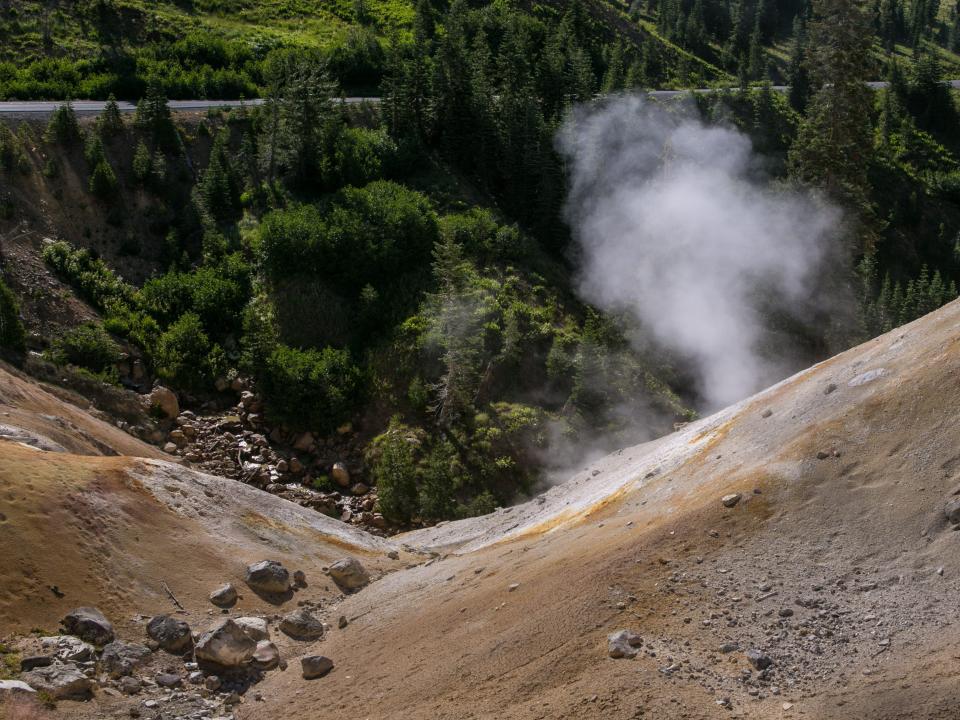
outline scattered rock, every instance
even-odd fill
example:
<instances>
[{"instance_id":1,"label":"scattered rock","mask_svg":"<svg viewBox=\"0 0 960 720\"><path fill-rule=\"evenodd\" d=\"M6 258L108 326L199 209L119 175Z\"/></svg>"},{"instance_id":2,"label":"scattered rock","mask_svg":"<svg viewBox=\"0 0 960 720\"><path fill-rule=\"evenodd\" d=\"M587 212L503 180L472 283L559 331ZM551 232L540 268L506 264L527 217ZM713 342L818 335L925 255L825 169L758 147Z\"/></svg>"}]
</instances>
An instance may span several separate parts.
<instances>
[{"instance_id":1,"label":"scattered rock","mask_svg":"<svg viewBox=\"0 0 960 720\"><path fill-rule=\"evenodd\" d=\"M172 673L161 673L156 676L155 680L158 686L165 688L174 688L182 686L182 679L180 675Z\"/></svg>"},{"instance_id":2,"label":"scattered rock","mask_svg":"<svg viewBox=\"0 0 960 720\"><path fill-rule=\"evenodd\" d=\"M756 670L763 670L769 667L773 664L773 660L763 652L757 649L750 649L745 652L748 661Z\"/></svg>"},{"instance_id":3,"label":"scattered rock","mask_svg":"<svg viewBox=\"0 0 960 720\"><path fill-rule=\"evenodd\" d=\"M399 558L399 553L395 550L392 550L388 551L387 556L389 559L398 560Z\"/></svg>"},{"instance_id":4,"label":"scattered rock","mask_svg":"<svg viewBox=\"0 0 960 720\"><path fill-rule=\"evenodd\" d=\"M305 573L301 570L295 571L293 576L294 582L296 586L301 588L306 586L306 577Z\"/></svg>"},{"instance_id":5,"label":"scattered rock","mask_svg":"<svg viewBox=\"0 0 960 720\"><path fill-rule=\"evenodd\" d=\"M149 648L141 644L122 641L114 641L104 647L100 660L101 670L116 678L131 674L135 668L143 662L152 654Z\"/></svg>"},{"instance_id":6,"label":"scattered rock","mask_svg":"<svg viewBox=\"0 0 960 720\"><path fill-rule=\"evenodd\" d=\"M255 641L269 640L269 627L266 619L259 617L240 617L235 620L236 624L239 625L246 635Z\"/></svg>"},{"instance_id":7,"label":"scattered rock","mask_svg":"<svg viewBox=\"0 0 960 720\"><path fill-rule=\"evenodd\" d=\"M773 413L771 409L765 409L762 414L762 418L767 418L771 417Z\"/></svg>"},{"instance_id":8,"label":"scattered rock","mask_svg":"<svg viewBox=\"0 0 960 720\"><path fill-rule=\"evenodd\" d=\"M30 685L25 682L17 680L0 680L0 697L4 693L35 693L36 691Z\"/></svg>"},{"instance_id":9,"label":"scattered rock","mask_svg":"<svg viewBox=\"0 0 960 720\"><path fill-rule=\"evenodd\" d=\"M217 691L221 687L222 683L221 679L216 675L207 676L204 682L204 686L208 691L213 692Z\"/></svg>"},{"instance_id":10,"label":"scattered rock","mask_svg":"<svg viewBox=\"0 0 960 720\"><path fill-rule=\"evenodd\" d=\"M947 503L944 510L945 515L949 522L953 524L960 524L960 498L956 498Z\"/></svg>"},{"instance_id":11,"label":"scattered rock","mask_svg":"<svg viewBox=\"0 0 960 720\"><path fill-rule=\"evenodd\" d=\"M332 467L330 474L333 480L340 486L345 488L350 486L350 474L345 464L341 462L335 462Z\"/></svg>"},{"instance_id":12,"label":"scattered rock","mask_svg":"<svg viewBox=\"0 0 960 720\"><path fill-rule=\"evenodd\" d=\"M778 616L785 618L790 617L794 615L794 609L787 607L782 607L778 612Z\"/></svg>"},{"instance_id":13,"label":"scattered rock","mask_svg":"<svg viewBox=\"0 0 960 720\"><path fill-rule=\"evenodd\" d=\"M721 501L723 505L728 508L732 508L737 505L740 501L743 496L739 493L733 493L722 497Z\"/></svg>"},{"instance_id":14,"label":"scattered rock","mask_svg":"<svg viewBox=\"0 0 960 720\"><path fill-rule=\"evenodd\" d=\"M100 646L110 643L114 638L114 630L112 625L98 609L93 607L81 607L73 610L61 620L61 624L67 634L76 636L87 642Z\"/></svg>"},{"instance_id":15,"label":"scattered rock","mask_svg":"<svg viewBox=\"0 0 960 720\"><path fill-rule=\"evenodd\" d=\"M364 483L358 482L352 486L351 491L353 495L358 496L366 495L370 490L369 486Z\"/></svg>"},{"instance_id":16,"label":"scattered rock","mask_svg":"<svg viewBox=\"0 0 960 720\"><path fill-rule=\"evenodd\" d=\"M140 680L132 676L125 676L120 679L119 686L121 692L127 695L134 695L140 692L141 686Z\"/></svg>"},{"instance_id":17,"label":"scattered rock","mask_svg":"<svg viewBox=\"0 0 960 720\"><path fill-rule=\"evenodd\" d=\"M348 621L345 615L341 615L338 620L338 628L343 629L349 625Z\"/></svg>"},{"instance_id":18,"label":"scattered rock","mask_svg":"<svg viewBox=\"0 0 960 720\"><path fill-rule=\"evenodd\" d=\"M638 649L642 644L642 638L638 635L626 629L622 629L613 633L608 636L608 653L610 657L615 659L636 657Z\"/></svg>"},{"instance_id":19,"label":"scattered rock","mask_svg":"<svg viewBox=\"0 0 960 720\"><path fill-rule=\"evenodd\" d=\"M151 408L157 408L166 418L173 419L180 415L179 404L176 394L171 390L162 386L156 385L148 396L148 403Z\"/></svg>"},{"instance_id":20,"label":"scattered rock","mask_svg":"<svg viewBox=\"0 0 960 720\"><path fill-rule=\"evenodd\" d=\"M21 680L36 690L47 692L55 699L70 699L85 700L91 697L94 685L93 681L85 675L74 664L57 662L49 666L38 668L21 675Z\"/></svg>"},{"instance_id":21,"label":"scattered rock","mask_svg":"<svg viewBox=\"0 0 960 720\"><path fill-rule=\"evenodd\" d=\"M325 675L333 669L334 665L333 661L324 656L308 656L301 659L302 673L304 679L313 679L321 677Z\"/></svg>"},{"instance_id":22,"label":"scattered rock","mask_svg":"<svg viewBox=\"0 0 960 720\"><path fill-rule=\"evenodd\" d=\"M295 639L308 641L320 638L324 632L323 624L316 618L305 608L299 608L284 617L279 625L282 632Z\"/></svg>"},{"instance_id":23,"label":"scattered rock","mask_svg":"<svg viewBox=\"0 0 960 720\"><path fill-rule=\"evenodd\" d=\"M234 667L246 664L252 657L256 649L256 642L246 635L241 627L236 624L232 619L226 618L216 624L199 638L195 647L195 655L198 661L204 661L221 667Z\"/></svg>"},{"instance_id":24,"label":"scattered rock","mask_svg":"<svg viewBox=\"0 0 960 720\"><path fill-rule=\"evenodd\" d=\"M32 656L28 656L21 659L20 666L21 672L25 672L40 667L45 667L50 665L54 662L54 657L43 655L36 655Z\"/></svg>"},{"instance_id":25,"label":"scattered rock","mask_svg":"<svg viewBox=\"0 0 960 720\"><path fill-rule=\"evenodd\" d=\"M830 453L820 450L822 451L818 451L816 455L817 459L822 460L826 459L830 457Z\"/></svg>"},{"instance_id":26,"label":"scattered rock","mask_svg":"<svg viewBox=\"0 0 960 720\"><path fill-rule=\"evenodd\" d=\"M513 592L519 588L520 584L518 583L513 583L508 586L508 592Z\"/></svg>"},{"instance_id":27,"label":"scattered rock","mask_svg":"<svg viewBox=\"0 0 960 720\"><path fill-rule=\"evenodd\" d=\"M256 591L265 593L278 594L287 592L289 588L289 572L282 564L274 560L265 560L248 566L245 579L248 585Z\"/></svg>"},{"instance_id":28,"label":"scattered rock","mask_svg":"<svg viewBox=\"0 0 960 720\"><path fill-rule=\"evenodd\" d=\"M46 650L53 653L56 659L66 662L80 662L92 659L95 653L95 647L77 637L67 636L41 637L41 646Z\"/></svg>"},{"instance_id":29,"label":"scattered rock","mask_svg":"<svg viewBox=\"0 0 960 720\"><path fill-rule=\"evenodd\" d=\"M267 640L263 640L258 643L255 651L252 657L252 662L254 667L262 671L268 671L277 667L280 662L280 654L275 644Z\"/></svg>"},{"instance_id":30,"label":"scattered rock","mask_svg":"<svg viewBox=\"0 0 960 720\"><path fill-rule=\"evenodd\" d=\"M232 606L237 600L237 592L232 584L228 583L213 591L209 597L210 602L215 605L222 608Z\"/></svg>"},{"instance_id":31,"label":"scattered rock","mask_svg":"<svg viewBox=\"0 0 960 720\"><path fill-rule=\"evenodd\" d=\"M159 615L154 617L148 622L147 629L148 636L159 644L160 648L173 654L181 654L187 651L192 643L192 637L189 625L185 622L167 615Z\"/></svg>"},{"instance_id":32,"label":"scattered rock","mask_svg":"<svg viewBox=\"0 0 960 720\"><path fill-rule=\"evenodd\" d=\"M356 558L344 558L331 565L329 569L329 573L331 577L341 589L349 591L357 590L367 585L370 580L369 575L361 563Z\"/></svg>"}]
</instances>

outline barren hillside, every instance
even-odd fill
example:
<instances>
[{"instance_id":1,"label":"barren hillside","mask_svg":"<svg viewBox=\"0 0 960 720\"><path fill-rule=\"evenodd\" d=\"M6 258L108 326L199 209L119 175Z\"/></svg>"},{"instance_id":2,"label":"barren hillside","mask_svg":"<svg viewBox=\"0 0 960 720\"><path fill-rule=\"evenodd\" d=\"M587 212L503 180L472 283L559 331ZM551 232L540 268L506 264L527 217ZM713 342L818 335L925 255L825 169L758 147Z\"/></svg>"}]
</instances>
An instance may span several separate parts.
<instances>
[{"instance_id":1,"label":"barren hillside","mask_svg":"<svg viewBox=\"0 0 960 720\"><path fill-rule=\"evenodd\" d=\"M233 581L244 597L227 615L284 614L304 604L330 625L323 639L306 643L273 633L288 669L268 673L235 705L195 717L232 713L243 720L276 717L429 719L440 718L957 718L959 541L944 509L960 489L960 302L829 360L737 405L654 442L616 452L525 505L383 541L247 486L147 458L86 456L27 448L8 440L0 448L0 572L0 632L13 647L35 626L50 631L64 614L78 605L96 605L113 620L119 638L143 642L146 616L175 610L199 632L215 619L206 595L222 582ZM104 684L88 702L59 702L55 715L92 718L114 716L173 717L178 694L125 696ZM288 599L262 600L243 586L243 566L268 557L305 572L307 584ZM13 378L1 377L0 395L11 409L4 423L42 434L73 452L91 453L31 423L28 391L11 392ZM374 580L359 592L342 595L323 573L340 556L357 557ZM622 629L639 635L636 658L610 658L607 636ZM334 670L320 679L303 680L297 658L316 653L333 659ZM182 661L167 655L160 663L186 676ZM105 443L108 429L90 424L84 430Z\"/></svg>"}]
</instances>

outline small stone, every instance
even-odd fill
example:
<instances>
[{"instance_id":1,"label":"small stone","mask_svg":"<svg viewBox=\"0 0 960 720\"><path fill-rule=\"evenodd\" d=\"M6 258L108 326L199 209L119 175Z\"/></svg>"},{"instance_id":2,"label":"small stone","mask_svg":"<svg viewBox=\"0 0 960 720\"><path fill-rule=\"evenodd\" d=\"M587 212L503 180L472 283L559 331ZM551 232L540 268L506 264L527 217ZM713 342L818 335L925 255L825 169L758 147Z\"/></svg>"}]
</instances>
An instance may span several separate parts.
<instances>
[{"instance_id":1,"label":"small stone","mask_svg":"<svg viewBox=\"0 0 960 720\"><path fill-rule=\"evenodd\" d=\"M944 513L948 521L953 524L960 524L960 498L956 498L947 503L944 509Z\"/></svg>"},{"instance_id":2,"label":"small stone","mask_svg":"<svg viewBox=\"0 0 960 720\"><path fill-rule=\"evenodd\" d=\"M248 566L245 579L248 585L253 589L260 592L272 594L281 594L287 592L289 588L289 572L282 564L274 560L265 560Z\"/></svg>"},{"instance_id":3,"label":"small stone","mask_svg":"<svg viewBox=\"0 0 960 720\"><path fill-rule=\"evenodd\" d=\"M723 506L728 508L732 508L737 505L740 501L743 496L739 493L734 493L724 496L721 500Z\"/></svg>"},{"instance_id":4,"label":"small stone","mask_svg":"<svg viewBox=\"0 0 960 720\"><path fill-rule=\"evenodd\" d=\"M151 618L147 626L147 633L150 638L158 643L162 649L173 654L181 654L187 651L193 643L190 626L185 622L167 615L159 615Z\"/></svg>"},{"instance_id":5,"label":"small stone","mask_svg":"<svg viewBox=\"0 0 960 720\"><path fill-rule=\"evenodd\" d=\"M608 656L615 659L626 658L631 658L636 656L638 652L638 648L642 646L642 638L638 635L626 629L622 629L613 633L608 636Z\"/></svg>"},{"instance_id":6,"label":"small stone","mask_svg":"<svg viewBox=\"0 0 960 720\"><path fill-rule=\"evenodd\" d=\"M277 647L270 641L264 640L259 642L252 658L253 666L259 670L264 671L268 671L277 667L280 662L280 656Z\"/></svg>"},{"instance_id":7,"label":"small stone","mask_svg":"<svg viewBox=\"0 0 960 720\"><path fill-rule=\"evenodd\" d=\"M156 676L155 680L158 686L166 688L174 688L182 686L182 679L179 675L171 673L161 673Z\"/></svg>"},{"instance_id":8,"label":"small stone","mask_svg":"<svg viewBox=\"0 0 960 720\"><path fill-rule=\"evenodd\" d=\"M301 587L301 588L306 586L306 577L305 573L301 570L296 570L293 575L294 583L297 587Z\"/></svg>"},{"instance_id":9,"label":"small stone","mask_svg":"<svg viewBox=\"0 0 960 720\"><path fill-rule=\"evenodd\" d=\"M793 616L794 612L792 608L786 607L782 607L778 612L778 616L785 618Z\"/></svg>"},{"instance_id":10,"label":"small stone","mask_svg":"<svg viewBox=\"0 0 960 720\"><path fill-rule=\"evenodd\" d=\"M768 655L757 649L749 649L746 653L747 659L754 668L758 670L763 670L769 667L773 664L773 660Z\"/></svg>"},{"instance_id":11,"label":"small stone","mask_svg":"<svg viewBox=\"0 0 960 720\"><path fill-rule=\"evenodd\" d=\"M348 621L345 615L340 615L338 622L338 629L345 629L348 625Z\"/></svg>"},{"instance_id":12,"label":"small stone","mask_svg":"<svg viewBox=\"0 0 960 720\"><path fill-rule=\"evenodd\" d=\"M129 675L122 677L119 681L119 686L122 693L126 695L134 695L139 693L141 689L141 681L135 677Z\"/></svg>"},{"instance_id":13,"label":"small stone","mask_svg":"<svg viewBox=\"0 0 960 720\"><path fill-rule=\"evenodd\" d=\"M141 644L122 641L114 641L104 647L100 660L100 669L115 678L130 675L134 669L147 660L152 654L149 648Z\"/></svg>"},{"instance_id":14,"label":"small stone","mask_svg":"<svg viewBox=\"0 0 960 720\"><path fill-rule=\"evenodd\" d=\"M207 676L204 682L204 686L208 691L213 692L217 691L221 686L222 682L220 678L216 675Z\"/></svg>"},{"instance_id":15,"label":"small stone","mask_svg":"<svg viewBox=\"0 0 960 720\"><path fill-rule=\"evenodd\" d=\"M54 659L53 657L44 655L35 655L22 658L20 664L21 673L40 667L45 667L51 665Z\"/></svg>"},{"instance_id":16,"label":"small stone","mask_svg":"<svg viewBox=\"0 0 960 720\"><path fill-rule=\"evenodd\" d=\"M313 679L322 677L328 673L333 669L334 665L333 661L324 656L308 656L301 659L302 673L304 679Z\"/></svg>"},{"instance_id":17,"label":"small stone","mask_svg":"<svg viewBox=\"0 0 960 720\"><path fill-rule=\"evenodd\" d=\"M306 641L319 639L324 633L324 628L322 623L312 615L310 611L305 608L299 608L284 617L280 624L281 631L294 639Z\"/></svg>"},{"instance_id":18,"label":"small stone","mask_svg":"<svg viewBox=\"0 0 960 720\"><path fill-rule=\"evenodd\" d=\"M351 557L342 559L337 561L330 566L329 571L330 576L341 589L349 591L357 590L367 585L370 581L369 575L361 563L356 559Z\"/></svg>"},{"instance_id":19,"label":"small stone","mask_svg":"<svg viewBox=\"0 0 960 720\"><path fill-rule=\"evenodd\" d=\"M213 591L209 597L211 603L219 607L228 607L233 605L237 600L237 592L232 584L228 583Z\"/></svg>"},{"instance_id":20,"label":"small stone","mask_svg":"<svg viewBox=\"0 0 960 720\"><path fill-rule=\"evenodd\" d=\"M513 583L508 586L508 592L513 592L519 588L521 584L517 583Z\"/></svg>"},{"instance_id":21,"label":"small stone","mask_svg":"<svg viewBox=\"0 0 960 720\"><path fill-rule=\"evenodd\" d=\"M830 453L823 451L818 451L816 455L817 459L822 460L826 459L830 457Z\"/></svg>"},{"instance_id":22,"label":"small stone","mask_svg":"<svg viewBox=\"0 0 960 720\"><path fill-rule=\"evenodd\" d=\"M763 411L762 416L764 418L768 418L772 416L772 410L768 409L767 409Z\"/></svg>"},{"instance_id":23,"label":"small stone","mask_svg":"<svg viewBox=\"0 0 960 720\"><path fill-rule=\"evenodd\" d=\"M270 639L268 624L266 618L256 617L240 617L235 620L236 624L239 625L246 635L255 641L268 640Z\"/></svg>"},{"instance_id":24,"label":"small stone","mask_svg":"<svg viewBox=\"0 0 960 720\"><path fill-rule=\"evenodd\" d=\"M337 462L332 466L330 475L337 484L345 488L350 486L350 474L344 463L340 462Z\"/></svg>"},{"instance_id":25,"label":"small stone","mask_svg":"<svg viewBox=\"0 0 960 720\"><path fill-rule=\"evenodd\" d=\"M390 559L394 560L398 560L399 558L399 554L396 550L392 550L387 553L387 557Z\"/></svg>"}]
</instances>

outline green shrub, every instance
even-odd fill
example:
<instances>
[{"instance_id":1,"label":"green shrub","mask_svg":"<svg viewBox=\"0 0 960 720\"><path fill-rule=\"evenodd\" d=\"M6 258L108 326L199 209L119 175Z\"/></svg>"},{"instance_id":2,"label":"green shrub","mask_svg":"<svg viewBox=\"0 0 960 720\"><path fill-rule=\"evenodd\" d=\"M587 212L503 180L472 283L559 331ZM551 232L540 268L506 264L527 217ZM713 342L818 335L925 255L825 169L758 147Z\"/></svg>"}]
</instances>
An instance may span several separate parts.
<instances>
[{"instance_id":1,"label":"green shrub","mask_svg":"<svg viewBox=\"0 0 960 720\"><path fill-rule=\"evenodd\" d=\"M118 276L101 260L95 257L87 249L75 250L65 242L59 241L46 246L43 251L43 260L62 278L75 287L80 295L99 309L104 309L110 300L122 302L128 305L132 303L136 292L134 288L126 283Z\"/></svg>"},{"instance_id":2,"label":"green shrub","mask_svg":"<svg viewBox=\"0 0 960 720\"><path fill-rule=\"evenodd\" d=\"M121 357L121 349L100 324L88 323L68 331L54 341L49 354L50 360L60 365L68 364L89 370L95 373L102 373L109 370Z\"/></svg>"},{"instance_id":3,"label":"green shrub","mask_svg":"<svg viewBox=\"0 0 960 720\"><path fill-rule=\"evenodd\" d=\"M379 85L383 75L386 57L382 45L371 28L353 26L348 28L331 49L328 58L328 68L332 76L337 79L342 86L349 88L372 88Z\"/></svg>"},{"instance_id":4,"label":"green shrub","mask_svg":"<svg viewBox=\"0 0 960 720\"><path fill-rule=\"evenodd\" d=\"M0 348L21 352L25 349L25 331L20 318L19 306L13 293L7 285L0 278Z\"/></svg>"},{"instance_id":5,"label":"green shrub","mask_svg":"<svg viewBox=\"0 0 960 720\"><path fill-rule=\"evenodd\" d=\"M132 166L134 177L141 183L145 183L150 175L152 167L152 156L149 149L146 144L141 140L138 144L134 154Z\"/></svg>"},{"instance_id":6,"label":"green shrub","mask_svg":"<svg viewBox=\"0 0 960 720\"><path fill-rule=\"evenodd\" d=\"M347 351L330 348L321 350L304 350L278 345L262 365L260 381L272 415L289 424L325 432L331 431L349 419L359 399L361 390L361 372L353 363Z\"/></svg>"},{"instance_id":7,"label":"green shrub","mask_svg":"<svg viewBox=\"0 0 960 720\"><path fill-rule=\"evenodd\" d=\"M204 388L215 373L225 370L222 349L212 343L204 330L198 315L187 312L171 325L159 338L154 356L155 369L159 377L173 384L196 390Z\"/></svg>"},{"instance_id":8,"label":"green shrub","mask_svg":"<svg viewBox=\"0 0 960 720\"><path fill-rule=\"evenodd\" d=\"M386 168L392 167L397 150L396 144L382 128L374 130L360 127L340 127L328 140L328 149L322 161L322 172L325 186L336 190L346 185L363 186L383 176Z\"/></svg>"},{"instance_id":9,"label":"green shrub","mask_svg":"<svg viewBox=\"0 0 960 720\"><path fill-rule=\"evenodd\" d=\"M394 418L386 432L374 439L367 452L367 459L371 469L371 477L378 490L378 508L385 517L395 523L406 524L419 512L419 498L417 478L417 464L415 456L415 448L419 443L416 437L411 430Z\"/></svg>"},{"instance_id":10,"label":"green shrub","mask_svg":"<svg viewBox=\"0 0 960 720\"><path fill-rule=\"evenodd\" d=\"M440 221L440 233L445 238L451 238L462 247L468 256L501 260L522 258L529 253L530 243L515 225L501 226L488 209L471 208L467 213L444 216Z\"/></svg>"}]
</instances>

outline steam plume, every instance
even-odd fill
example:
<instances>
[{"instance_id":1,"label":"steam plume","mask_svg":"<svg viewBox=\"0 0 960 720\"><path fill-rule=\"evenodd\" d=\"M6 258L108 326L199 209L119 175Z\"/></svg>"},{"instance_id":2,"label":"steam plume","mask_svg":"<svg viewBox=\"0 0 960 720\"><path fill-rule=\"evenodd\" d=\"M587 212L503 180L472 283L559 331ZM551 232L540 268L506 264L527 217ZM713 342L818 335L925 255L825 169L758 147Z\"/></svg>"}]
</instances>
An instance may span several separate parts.
<instances>
[{"instance_id":1,"label":"steam plume","mask_svg":"<svg viewBox=\"0 0 960 720\"><path fill-rule=\"evenodd\" d=\"M566 212L581 253L579 289L586 300L608 310L629 311L655 340L690 362L705 404L711 409L737 401L785 375L784 369L761 344L766 341L763 318L770 310L798 308L813 304L817 273L829 256L829 241L840 219L837 211L796 190L773 189L762 173L748 137L731 127L706 125L690 112L674 113L636 97L624 96L578 109L559 132L558 147L569 163L571 185Z\"/></svg>"}]
</instances>

